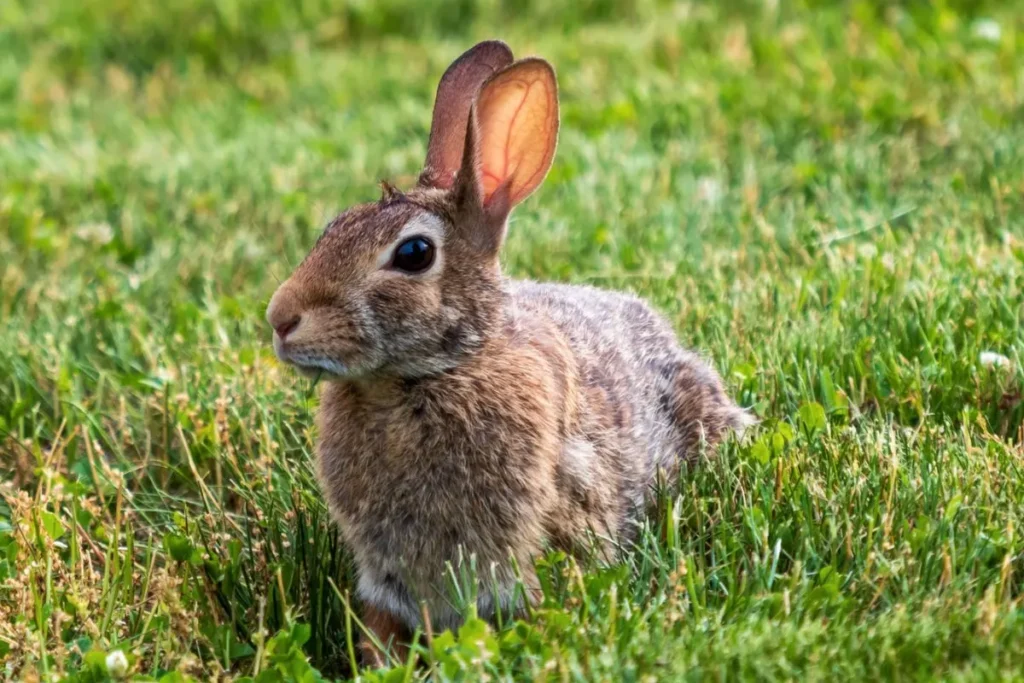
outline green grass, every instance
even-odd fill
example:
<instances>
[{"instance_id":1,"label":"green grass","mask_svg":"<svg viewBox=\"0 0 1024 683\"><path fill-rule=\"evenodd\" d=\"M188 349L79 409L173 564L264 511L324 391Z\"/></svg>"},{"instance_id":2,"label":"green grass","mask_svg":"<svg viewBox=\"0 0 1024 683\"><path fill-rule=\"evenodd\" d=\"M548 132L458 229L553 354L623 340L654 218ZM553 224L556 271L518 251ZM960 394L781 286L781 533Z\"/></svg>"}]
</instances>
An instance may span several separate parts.
<instances>
[{"instance_id":1,"label":"green grass","mask_svg":"<svg viewBox=\"0 0 1024 683\"><path fill-rule=\"evenodd\" d=\"M514 215L503 262L513 275L636 290L670 318L684 342L709 354L738 399L764 419L752 436L691 471L663 499L640 542L611 567L554 555L539 560L546 601L523 622L490 628L472 619L459 636L443 635L383 681L434 675L438 680L905 679L1024 679L1024 7L1018 2L721 2L462 0L445 11L419 4L358 2L9 0L0 11L0 679L104 681L107 655L121 649L133 673L171 681L251 676L267 682L347 677L354 616L346 609L352 570L311 474L317 389L274 361L263 313L268 298L337 210L376 196L378 179L410 185L423 158L432 93L446 64L478 38L501 36L520 54L542 53L559 71L563 116L560 146L547 184ZM1003 365L982 362L985 351L1002 355Z\"/></svg>"}]
</instances>

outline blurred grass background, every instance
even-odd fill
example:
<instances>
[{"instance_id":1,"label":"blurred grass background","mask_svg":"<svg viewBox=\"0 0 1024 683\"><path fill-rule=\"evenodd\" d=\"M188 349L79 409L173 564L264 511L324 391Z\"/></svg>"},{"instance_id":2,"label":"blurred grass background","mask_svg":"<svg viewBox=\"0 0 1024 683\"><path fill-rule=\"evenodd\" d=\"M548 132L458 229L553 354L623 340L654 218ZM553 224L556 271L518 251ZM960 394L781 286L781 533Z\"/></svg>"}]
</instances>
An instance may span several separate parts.
<instances>
[{"instance_id":1,"label":"blurred grass background","mask_svg":"<svg viewBox=\"0 0 1024 683\"><path fill-rule=\"evenodd\" d=\"M500 37L519 55L542 54L558 69L563 117L560 147L548 182L514 217L504 258L511 275L632 289L666 313L685 342L711 357L740 401L765 418L761 429L667 493L642 542L613 568L544 557L548 599L532 620L495 629L479 624L419 655L439 679L851 678L1020 677L1019 644L1024 636L1021 451L1024 284L1024 6L1018 2L674 2L461 0L451 3L231 0L8 2L0 6L0 671L13 679L104 680L108 654L121 649L134 673L168 678L347 676L350 624L344 600L351 572L310 473L316 390L274 362L262 316L266 300L337 210L374 197L381 177L408 186L422 163L434 88L447 63L478 39ZM424 674L398 668L390 681Z\"/></svg>"}]
</instances>

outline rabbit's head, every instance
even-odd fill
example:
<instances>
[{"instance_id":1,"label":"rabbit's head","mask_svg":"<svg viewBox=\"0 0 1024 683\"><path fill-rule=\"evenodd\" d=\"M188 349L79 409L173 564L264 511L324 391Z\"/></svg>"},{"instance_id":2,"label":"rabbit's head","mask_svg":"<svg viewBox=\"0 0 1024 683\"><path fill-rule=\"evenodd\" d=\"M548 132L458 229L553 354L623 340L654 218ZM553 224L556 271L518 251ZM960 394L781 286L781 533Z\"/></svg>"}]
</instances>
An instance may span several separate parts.
<instances>
[{"instance_id":1,"label":"rabbit's head","mask_svg":"<svg viewBox=\"0 0 1024 683\"><path fill-rule=\"evenodd\" d=\"M478 44L455 61L443 75L436 97L425 165L416 187L405 193L385 184L381 200L349 209L332 221L303 262L272 296L266 316L273 329L276 355L307 373L354 379L380 373L414 377L444 371L481 347L503 319L503 294L498 258L509 212L539 186L551 165L558 131L557 87L553 68L540 58L515 61L505 43L491 41Z\"/></svg>"}]
</instances>

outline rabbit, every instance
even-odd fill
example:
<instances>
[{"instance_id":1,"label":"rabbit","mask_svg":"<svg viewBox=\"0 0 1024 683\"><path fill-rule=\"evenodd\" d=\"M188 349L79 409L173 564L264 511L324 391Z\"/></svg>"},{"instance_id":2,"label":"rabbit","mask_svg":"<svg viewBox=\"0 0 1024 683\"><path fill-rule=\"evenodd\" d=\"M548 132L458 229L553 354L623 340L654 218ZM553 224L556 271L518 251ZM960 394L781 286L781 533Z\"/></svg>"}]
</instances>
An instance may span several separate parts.
<instances>
[{"instance_id":1,"label":"rabbit","mask_svg":"<svg viewBox=\"0 0 1024 683\"><path fill-rule=\"evenodd\" d=\"M540 185L552 164L559 126L558 93L554 68L539 57L515 61L506 43L486 40L467 51L446 70L437 89L425 163L415 187L404 192L384 182L381 200L349 208L329 224L308 255L273 295L266 312L278 358L324 381L318 417L318 474L326 499L355 563L362 621L370 636L363 639L364 657L379 665L385 660L379 645L405 648L412 630L453 628L462 618L448 597L449 564L472 553L480 569L476 611L490 619L498 609L516 611L540 592L532 560L547 548L581 549L590 539L615 548L633 538L657 477L672 474L731 430L741 430L754 419L726 396L720 376L698 355L680 347L668 323L637 297L597 288L507 280L498 262L510 212Z\"/></svg>"}]
</instances>

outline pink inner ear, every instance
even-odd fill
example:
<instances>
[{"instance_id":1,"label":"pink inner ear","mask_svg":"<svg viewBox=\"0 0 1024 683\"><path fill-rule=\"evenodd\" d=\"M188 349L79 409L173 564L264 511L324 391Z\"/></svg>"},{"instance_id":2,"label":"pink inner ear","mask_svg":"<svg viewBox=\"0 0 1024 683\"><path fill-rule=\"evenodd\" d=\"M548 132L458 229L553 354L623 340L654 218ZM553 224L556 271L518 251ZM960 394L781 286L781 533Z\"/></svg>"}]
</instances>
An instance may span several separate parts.
<instances>
[{"instance_id":1,"label":"pink inner ear","mask_svg":"<svg viewBox=\"0 0 1024 683\"><path fill-rule=\"evenodd\" d=\"M557 89L550 66L539 60L530 60L514 65L488 83L477 102L480 139L481 178L485 205L500 187L506 186L509 203L513 205L523 200L541 183L552 161L557 136L558 120Z\"/></svg>"}]
</instances>

